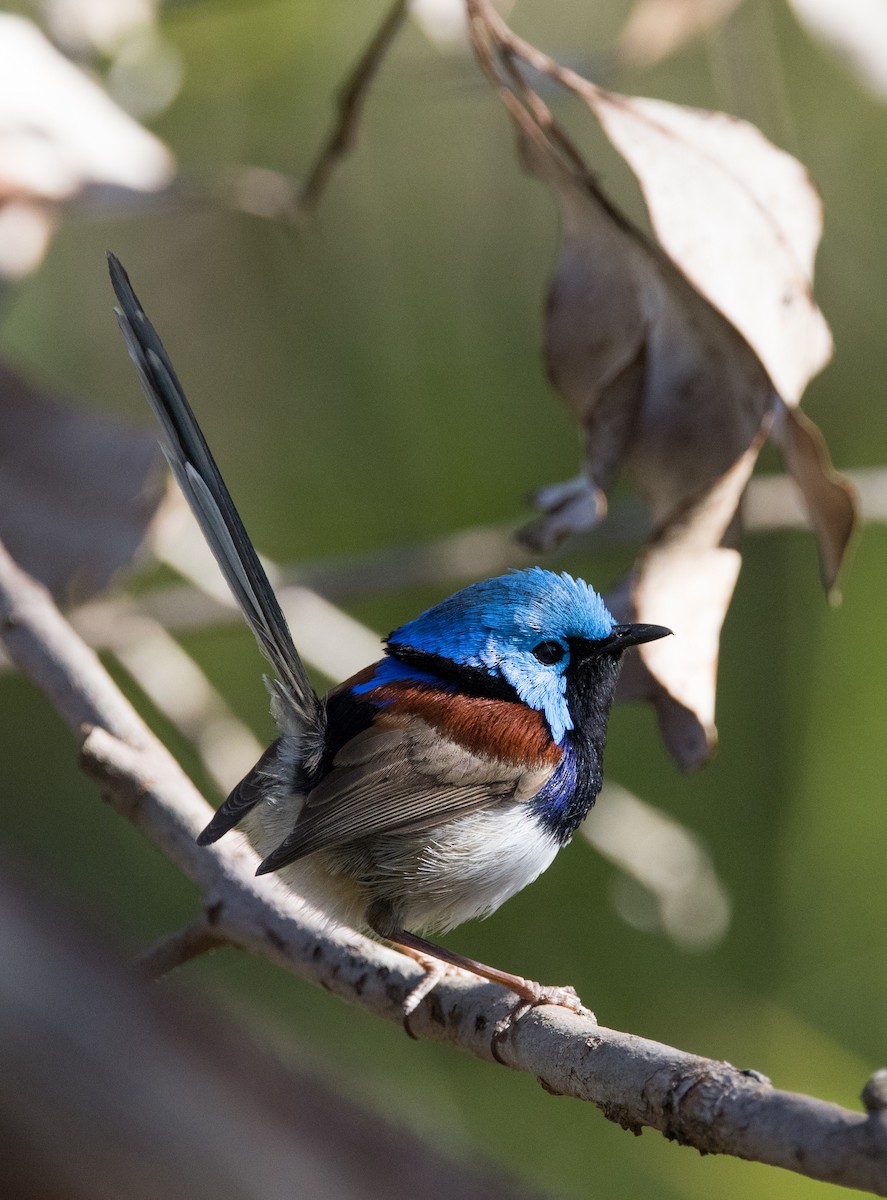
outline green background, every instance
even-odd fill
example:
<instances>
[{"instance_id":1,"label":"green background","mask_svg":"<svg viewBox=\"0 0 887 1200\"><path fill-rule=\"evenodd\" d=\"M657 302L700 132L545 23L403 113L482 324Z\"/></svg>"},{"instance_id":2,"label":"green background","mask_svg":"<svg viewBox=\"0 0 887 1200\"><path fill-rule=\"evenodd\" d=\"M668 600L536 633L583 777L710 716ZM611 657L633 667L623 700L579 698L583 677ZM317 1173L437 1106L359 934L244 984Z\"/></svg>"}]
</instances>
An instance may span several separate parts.
<instances>
[{"instance_id":1,"label":"green background","mask_svg":"<svg viewBox=\"0 0 887 1200\"><path fill-rule=\"evenodd\" d=\"M104 249L119 253L167 344L258 546L287 563L396 546L473 525L523 517L531 489L576 473L578 436L545 380L540 357L541 304L558 237L552 200L517 168L507 118L468 58L441 53L412 24L403 32L369 100L359 148L339 169L316 217L299 231L208 205L136 220L66 222L40 272L18 288L0 326L0 352L47 385L148 429L150 422L112 318ZM606 773L701 834L734 901L733 925L717 949L695 956L624 924L607 900L614 871L578 838L544 877L488 922L449 935L453 948L543 981L571 981L604 1023L765 1073L778 1085L858 1107L861 1085L886 1059L887 968L884 639L885 529L868 525L842 578L843 606L830 610L820 589L812 534L747 537L743 570L721 643L718 758L697 776L682 776L665 753L648 709L619 708L612 719ZM223 951L179 974L174 986L207 990L285 1043L293 1059L330 1073L344 1089L461 1157L483 1151L555 1197L818 1197L829 1188L770 1168L697 1155L650 1132L635 1140L590 1107L546 1095L530 1078L491 1068L436 1045L418 1043L254 959ZM652 70L606 76L621 91L729 110L752 119L808 166L824 197L827 230L817 265L817 297L835 332L836 358L804 400L841 468L880 466L887 457L887 407L882 402L887 259L884 153L887 111L800 30L782 4L747 2L726 29ZM153 124L188 172L247 162L295 175L305 170L329 123L333 92L385 9L344 0L255 3L171 3L161 24L187 69L181 95ZM94 786L78 776L72 738L28 682L2 678L4 840L39 873L78 893L126 945L136 947L187 921L196 909L191 885L98 800ZM590 71L629 7L522 0L511 16L520 33ZM249 634L239 627L189 637L185 644L261 738L272 736L259 659ZM642 211L632 180L574 101L552 99L594 157L608 188L633 215ZM356 597L350 611L383 632L441 596L427 589ZM633 546L588 558L568 549L545 564L577 569L604 590L630 565ZM140 707L203 783L195 757L141 699Z\"/></svg>"}]
</instances>

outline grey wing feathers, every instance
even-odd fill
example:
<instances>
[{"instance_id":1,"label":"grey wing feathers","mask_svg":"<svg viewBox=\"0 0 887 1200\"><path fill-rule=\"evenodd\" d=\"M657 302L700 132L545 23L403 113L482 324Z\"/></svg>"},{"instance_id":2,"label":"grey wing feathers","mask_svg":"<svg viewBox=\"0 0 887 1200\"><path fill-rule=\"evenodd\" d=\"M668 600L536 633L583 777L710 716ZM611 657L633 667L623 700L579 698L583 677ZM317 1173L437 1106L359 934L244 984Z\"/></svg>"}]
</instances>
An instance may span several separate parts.
<instances>
[{"instance_id":1,"label":"grey wing feathers","mask_svg":"<svg viewBox=\"0 0 887 1200\"><path fill-rule=\"evenodd\" d=\"M166 443L164 450L178 482L235 597L260 646L276 672L282 687L278 689L299 725L307 729L313 742L320 743L324 724L324 709L309 681L278 602L164 348L142 308L125 271L114 255L108 254L112 283L122 309L117 311L120 326L147 397L164 430Z\"/></svg>"},{"instance_id":2,"label":"grey wing feathers","mask_svg":"<svg viewBox=\"0 0 887 1200\"><path fill-rule=\"evenodd\" d=\"M205 846L215 842L232 828L268 794L269 786L279 779L281 771L281 739L277 739L263 754L258 761L235 787L197 838L198 845Z\"/></svg>"},{"instance_id":3,"label":"grey wing feathers","mask_svg":"<svg viewBox=\"0 0 887 1200\"><path fill-rule=\"evenodd\" d=\"M532 771L523 766L483 758L447 740L422 722L410 721L399 731L376 727L359 735L365 749L358 762L348 758L349 746L307 798L291 835L261 863L260 873L276 870L319 849L361 840L369 835L405 833L428 829L503 801L528 799L541 788L555 767ZM434 744L436 765L428 754L430 746Z\"/></svg>"}]
</instances>

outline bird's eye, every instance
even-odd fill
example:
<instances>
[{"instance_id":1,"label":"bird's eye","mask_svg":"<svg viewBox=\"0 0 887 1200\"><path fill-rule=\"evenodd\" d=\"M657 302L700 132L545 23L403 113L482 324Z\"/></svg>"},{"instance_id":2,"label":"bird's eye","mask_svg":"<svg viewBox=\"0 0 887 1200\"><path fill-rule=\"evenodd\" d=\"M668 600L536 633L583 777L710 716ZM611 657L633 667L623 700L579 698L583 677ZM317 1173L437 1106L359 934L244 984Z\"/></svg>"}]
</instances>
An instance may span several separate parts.
<instances>
[{"instance_id":1,"label":"bird's eye","mask_svg":"<svg viewBox=\"0 0 887 1200\"><path fill-rule=\"evenodd\" d=\"M534 647L532 652L539 662L545 665L552 665L562 660L566 652L564 647L560 642L552 640L548 640L539 643Z\"/></svg>"}]
</instances>

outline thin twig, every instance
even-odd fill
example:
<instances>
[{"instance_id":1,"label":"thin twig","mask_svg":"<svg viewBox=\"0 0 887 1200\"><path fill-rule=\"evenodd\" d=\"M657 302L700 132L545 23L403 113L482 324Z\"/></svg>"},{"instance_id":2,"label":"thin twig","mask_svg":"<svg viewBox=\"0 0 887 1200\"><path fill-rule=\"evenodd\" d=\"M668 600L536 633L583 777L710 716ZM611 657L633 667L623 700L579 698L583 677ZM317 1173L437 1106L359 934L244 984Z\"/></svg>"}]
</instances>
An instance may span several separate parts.
<instances>
[{"instance_id":1,"label":"thin twig","mask_svg":"<svg viewBox=\"0 0 887 1200\"><path fill-rule=\"evenodd\" d=\"M160 939L136 959L136 966L147 978L156 979L211 950L227 942L212 926L206 915L184 928Z\"/></svg>"},{"instance_id":2,"label":"thin twig","mask_svg":"<svg viewBox=\"0 0 887 1200\"><path fill-rule=\"evenodd\" d=\"M353 149L356 143L360 119L370 87L408 12L408 0L395 0L373 37L344 83L338 95L337 118L308 174L292 213L293 219L298 221L314 211L340 158Z\"/></svg>"},{"instance_id":3,"label":"thin twig","mask_svg":"<svg viewBox=\"0 0 887 1200\"><path fill-rule=\"evenodd\" d=\"M469 0L468 5L470 41L481 69L495 87L502 101L523 133L536 141L544 141L549 149L557 149L563 154L570 169L584 179L593 181L593 175L578 148L560 124L556 122L550 109L539 94L529 86L517 63L518 58L537 67L520 49L521 44L537 53L536 48L520 42L489 5ZM551 67L560 69L555 60L542 56Z\"/></svg>"},{"instance_id":4,"label":"thin twig","mask_svg":"<svg viewBox=\"0 0 887 1200\"><path fill-rule=\"evenodd\" d=\"M516 56L522 59L536 70L559 83L567 89L584 97L591 95L612 95L569 68L564 67L553 58L515 33L500 16L489 0L467 0L467 7L470 17L478 27L482 27L495 46L498 52Z\"/></svg>"},{"instance_id":5,"label":"thin twig","mask_svg":"<svg viewBox=\"0 0 887 1200\"><path fill-rule=\"evenodd\" d=\"M418 968L403 956L346 930L330 930L284 886L253 874L257 859L241 836L232 833L217 846L201 849L193 838L211 811L162 745L146 730L92 653L58 613L44 589L26 576L0 547L0 632L21 669L41 686L83 742L82 761L89 774L100 781L108 800L138 827L199 886L217 938L257 951L288 969L389 1020L400 1021L402 999L416 981ZM762 1076L603 1027L560 1008L535 1009L515 1025L499 1056L513 1068L529 1072L550 1092L592 1101L611 1119L635 1131L647 1125L704 1152L726 1153L787 1168L815 1178L887 1195L887 1118L876 1103L867 1114L850 1112L830 1103L774 1089ZM445 980L411 1018L411 1033L448 1042L483 1059L491 1059L490 1032L510 1007L509 993L494 985L457 977Z\"/></svg>"}]
</instances>

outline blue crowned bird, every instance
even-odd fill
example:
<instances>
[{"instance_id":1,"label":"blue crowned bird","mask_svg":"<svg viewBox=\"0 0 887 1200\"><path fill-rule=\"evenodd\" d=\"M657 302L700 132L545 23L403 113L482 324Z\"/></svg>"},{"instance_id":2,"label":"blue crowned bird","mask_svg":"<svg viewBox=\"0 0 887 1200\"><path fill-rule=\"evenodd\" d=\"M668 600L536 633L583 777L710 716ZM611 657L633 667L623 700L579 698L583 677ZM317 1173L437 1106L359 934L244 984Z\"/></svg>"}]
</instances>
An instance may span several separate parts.
<instances>
[{"instance_id":1,"label":"blue crowned bird","mask_svg":"<svg viewBox=\"0 0 887 1200\"><path fill-rule=\"evenodd\" d=\"M540 1003L562 1003L579 1010L578 999L571 988L548 988L442 948L415 931L442 932L492 912L546 869L586 816L600 789L607 722L624 650L670 633L659 625L617 624L596 592L581 580L535 567L467 586L389 634L384 657L320 698L308 679L280 607L162 344L149 322L118 259L109 257L121 328L148 398L163 428L165 454L234 595L275 673L269 683L279 736L218 810L198 840L206 846L240 823L262 859L258 873L272 872L329 918L383 938L423 963L427 975L404 1002L409 1013L449 965L470 971L516 992L521 1008Z\"/></svg>"}]
</instances>

